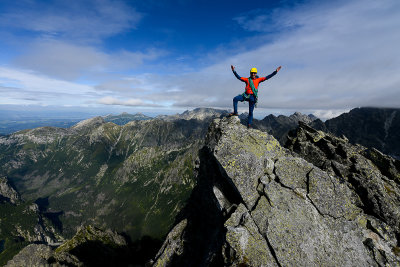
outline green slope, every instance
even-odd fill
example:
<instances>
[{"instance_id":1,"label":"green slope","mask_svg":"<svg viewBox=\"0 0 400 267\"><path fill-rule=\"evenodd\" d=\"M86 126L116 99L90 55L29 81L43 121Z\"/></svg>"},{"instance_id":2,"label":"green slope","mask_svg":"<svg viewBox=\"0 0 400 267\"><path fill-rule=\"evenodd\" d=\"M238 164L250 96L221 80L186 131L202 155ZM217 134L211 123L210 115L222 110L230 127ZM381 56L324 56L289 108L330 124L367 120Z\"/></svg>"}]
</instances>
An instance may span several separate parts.
<instances>
[{"instance_id":1,"label":"green slope","mask_svg":"<svg viewBox=\"0 0 400 267\"><path fill-rule=\"evenodd\" d=\"M59 227L64 237L70 237L75 233L78 226L89 223L102 228L108 228L127 233L133 241L145 235L157 238L163 237L172 225L175 216L184 204L194 186L194 166L198 151L202 145L209 121L187 120L179 120L168 122L159 120L141 121L133 121L123 126L107 123L100 117L79 123L70 129L46 127L22 131L0 139L0 175L8 177L22 197L29 202L38 201L41 211L54 214L53 223Z\"/></svg>"}]
</instances>

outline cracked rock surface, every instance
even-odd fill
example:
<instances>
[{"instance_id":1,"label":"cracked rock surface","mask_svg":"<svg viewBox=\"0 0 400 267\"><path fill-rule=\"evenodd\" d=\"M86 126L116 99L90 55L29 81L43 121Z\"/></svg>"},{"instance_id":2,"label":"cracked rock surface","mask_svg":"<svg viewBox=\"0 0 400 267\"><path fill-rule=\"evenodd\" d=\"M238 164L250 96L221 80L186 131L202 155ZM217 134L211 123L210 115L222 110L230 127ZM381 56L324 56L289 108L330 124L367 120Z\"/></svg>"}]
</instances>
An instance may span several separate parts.
<instances>
[{"instance_id":1,"label":"cracked rock surface","mask_svg":"<svg viewBox=\"0 0 400 267\"><path fill-rule=\"evenodd\" d=\"M311 128L301 128L296 136L290 136L288 149L283 148L275 138L261 131L245 128L236 117L213 120L209 128L205 146L200 152L200 163L198 171L198 182L186 206L176 219L175 225L153 263L157 266L400 266L398 220L400 192L396 178L397 170L385 170L394 177L385 176L376 164L396 166L396 162L377 154L367 157L362 147L349 145L345 140L326 135Z\"/></svg>"}]
</instances>

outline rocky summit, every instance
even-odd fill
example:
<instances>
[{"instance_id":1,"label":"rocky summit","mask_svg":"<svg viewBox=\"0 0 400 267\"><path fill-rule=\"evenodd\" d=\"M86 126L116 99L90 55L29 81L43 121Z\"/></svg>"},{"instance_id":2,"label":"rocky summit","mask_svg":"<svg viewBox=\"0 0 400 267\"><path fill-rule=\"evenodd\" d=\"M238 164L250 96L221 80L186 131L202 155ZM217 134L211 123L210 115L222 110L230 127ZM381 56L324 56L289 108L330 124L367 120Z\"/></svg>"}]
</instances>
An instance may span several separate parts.
<instances>
[{"instance_id":1,"label":"rocky summit","mask_svg":"<svg viewBox=\"0 0 400 267\"><path fill-rule=\"evenodd\" d=\"M276 139L267 133L242 126L238 118L215 119L209 127L205 145L201 151L196 185L185 208L178 214L175 224L153 262L154 266L400 266L399 229L399 207L400 195L398 162L374 149L370 151L363 147L351 145L346 138L338 138L313 129L304 124L292 134L286 148L282 147Z\"/></svg>"}]
</instances>

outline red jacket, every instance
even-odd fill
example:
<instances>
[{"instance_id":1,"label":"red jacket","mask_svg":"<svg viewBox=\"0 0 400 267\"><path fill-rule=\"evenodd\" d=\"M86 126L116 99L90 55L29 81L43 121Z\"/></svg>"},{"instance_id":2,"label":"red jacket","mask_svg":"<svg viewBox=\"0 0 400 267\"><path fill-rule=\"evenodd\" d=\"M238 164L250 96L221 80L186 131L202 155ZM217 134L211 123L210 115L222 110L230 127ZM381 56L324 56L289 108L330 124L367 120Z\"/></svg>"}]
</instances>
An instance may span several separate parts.
<instances>
[{"instance_id":1,"label":"red jacket","mask_svg":"<svg viewBox=\"0 0 400 267\"><path fill-rule=\"evenodd\" d=\"M253 92L250 86L249 81L250 78L247 78L241 77L240 80L246 83L245 92L247 94L253 94ZM258 89L258 84L266 80L266 77L262 77L260 78L253 79L253 83L256 89Z\"/></svg>"},{"instance_id":2,"label":"red jacket","mask_svg":"<svg viewBox=\"0 0 400 267\"><path fill-rule=\"evenodd\" d=\"M253 94L253 92L250 86L249 81L250 78L247 78L241 77L237 74L235 70L233 70L234 75L240 80L246 83L245 92L247 94ZM258 89L258 87L259 83L264 82L264 81L269 79L275 75L276 75L277 72L275 71L269 75L265 77L261 77L259 78L253 79L253 83L256 89Z\"/></svg>"}]
</instances>

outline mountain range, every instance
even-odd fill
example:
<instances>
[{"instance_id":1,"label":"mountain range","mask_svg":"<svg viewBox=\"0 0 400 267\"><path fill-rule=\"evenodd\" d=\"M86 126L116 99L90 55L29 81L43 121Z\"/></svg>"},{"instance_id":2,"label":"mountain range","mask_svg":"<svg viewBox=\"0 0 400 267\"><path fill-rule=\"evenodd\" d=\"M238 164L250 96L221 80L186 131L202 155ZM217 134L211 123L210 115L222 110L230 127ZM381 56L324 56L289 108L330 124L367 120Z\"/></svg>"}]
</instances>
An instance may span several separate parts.
<instances>
[{"instance_id":1,"label":"mountain range","mask_svg":"<svg viewBox=\"0 0 400 267\"><path fill-rule=\"evenodd\" d=\"M248 140L242 140L248 131L256 139L270 140L263 147L251 142L249 149L258 157L261 150L269 149L284 151L279 156L288 157L292 155L305 159L301 164L312 164L316 167L298 167L311 170L317 168L332 176L352 190L358 186L362 188L356 192L344 191L355 197L348 199L360 216L368 215L374 218L367 218L374 227L391 227L390 238L386 238L387 245L384 250L367 249L358 255L370 255L369 263L373 265L384 260L396 263L397 248L396 239L399 232L387 214L397 212L390 204L384 204L384 212L372 207L384 203L396 203L397 186L386 179L398 182L399 162L382 154L382 146L372 151L373 145L365 145L361 130L355 139L343 129L351 128L351 122L345 123L357 114L360 125L369 129L369 143L383 132L384 149L392 148L392 156L400 151L390 142L397 135L397 110L385 111L378 109L356 109L343 116L323 122L313 116L296 113L288 117L270 115L261 120L254 120L254 130L245 131L235 120L222 120L220 127L212 120L225 117L228 111L201 108L175 115L150 118L140 114L132 115L124 113L116 116L97 117L80 122L69 128L44 127L20 131L0 138L0 209L3 218L0 222L0 265L4 264L24 247L8 266L18 266L27 259L27 255L39 255L35 259L38 264L68 262L72 267L81 263L95 265L91 257L107 263L106 258L86 256L101 250L122 265L143 264L152 256L157 266L168 258L175 257L167 253L198 249L185 247L184 242L200 242L201 251L214 251L215 262L230 265L246 263L243 259L227 258L206 244L187 230L197 226L204 230L204 234L222 235L205 227L215 227L214 222L208 223L207 219L219 221L218 231L226 231L227 226L223 226L241 203L249 208L244 199L255 192L237 190L243 180L236 180L235 175L227 177L224 162L229 158L242 155L235 149L238 141L248 144ZM360 153L364 161L372 161L366 168L379 169L382 187L369 189L361 186L360 178L353 178L355 166L348 162L352 157L348 155L343 159L346 153ZM333 134L325 133L320 139L312 137L296 143L307 135L314 136L320 129L331 133L340 128L345 132L338 134L346 143L340 147ZM170 236L183 234L179 231L168 231L177 227L189 235L188 240L179 240ZM279 265L278 254L265 238L271 258ZM225 146L215 149L213 141L228 137ZM227 250L232 245L223 245L224 236L212 245ZM220 198L225 208L217 212L214 197ZM201 256L188 253L181 257L179 261ZM255 162L247 162L243 168L259 168ZM383 188L392 195L373 193ZM289 177L300 170L289 167ZM167 240L155 258L155 252L161 245L162 240ZM319 149L307 145L311 139ZM355 143L363 144L372 149L360 148ZM246 113L239 118L245 125ZM47 258L40 256L40 251L46 251ZM129 255L133 255L141 261L133 261ZM229 149L222 154L212 151ZM227 209L226 198L233 206ZM239 177L248 175L237 170ZM221 171L225 179L217 178ZM374 126L372 122L384 120ZM365 168L358 171L365 175ZM343 193L335 190L334 195ZM219 162L214 159L218 153ZM221 192L228 195L221 198ZM296 187L291 187L297 195ZM66 247L60 244L73 244ZM282 148L285 143L288 149Z\"/></svg>"},{"instance_id":2,"label":"mountain range","mask_svg":"<svg viewBox=\"0 0 400 267\"><path fill-rule=\"evenodd\" d=\"M147 116L141 113L131 114L124 112L119 115L110 115L104 116L104 120L107 122L112 122L118 125L124 125L131 121L138 120L148 120L153 118L148 116Z\"/></svg>"},{"instance_id":3,"label":"mountain range","mask_svg":"<svg viewBox=\"0 0 400 267\"><path fill-rule=\"evenodd\" d=\"M0 221L1 234L0 239L4 243L2 255L9 249L15 252L22 241L34 241L28 237L33 236L38 225L35 218L46 218L46 222L52 230L51 238L61 242L73 236L81 225L91 224L104 228L111 228L119 232L124 232L132 241L148 235L154 238L162 238L173 222L176 215L183 206L195 184L194 175L194 168L198 150L202 147L209 122L208 120L176 120L172 121L152 120L132 121L122 126L105 122L103 118L97 117L79 123L68 129L49 127L45 127L21 131L0 139L0 174L21 196L23 204L4 203L2 207L15 217L14 225L8 225L6 221ZM32 206L36 211L32 215L32 221L29 226L23 218L25 211ZM17 229L24 229L24 235Z\"/></svg>"}]
</instances>

